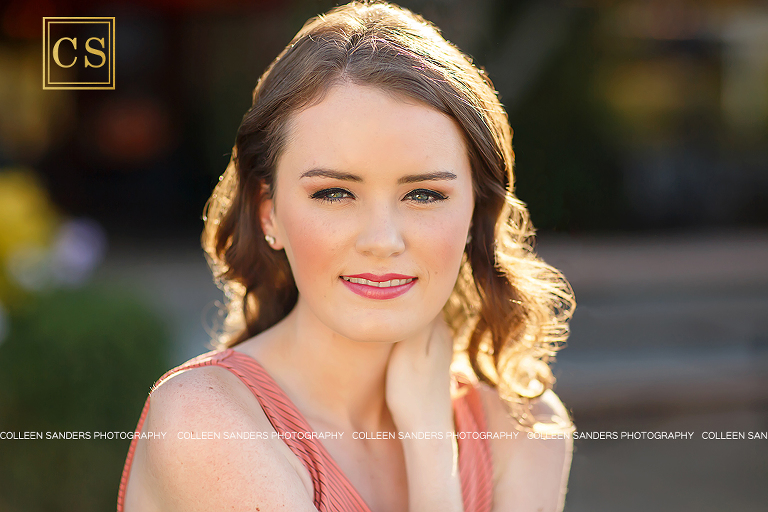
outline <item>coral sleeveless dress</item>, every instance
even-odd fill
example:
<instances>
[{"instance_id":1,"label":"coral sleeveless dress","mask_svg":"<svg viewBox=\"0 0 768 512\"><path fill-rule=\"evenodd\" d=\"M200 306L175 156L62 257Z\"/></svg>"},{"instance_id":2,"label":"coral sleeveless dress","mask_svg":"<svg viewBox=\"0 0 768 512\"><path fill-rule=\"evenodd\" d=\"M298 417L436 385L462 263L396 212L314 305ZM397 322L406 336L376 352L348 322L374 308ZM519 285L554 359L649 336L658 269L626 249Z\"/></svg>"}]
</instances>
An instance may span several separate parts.
<instances>
[{"instance_id":1,"label":"coral sleeveless dress","mask_svg":"<svg viewBox=\"0 0 768 512\"><path fill-rule=\"evenodd\" d=\"M457 439L460 478L465 512L490 512L492 500L492 463L489 441L474 433L484 433L487 427L478 390L464 375L455 374L460 390L453 403L456 431L464 433ZM223 367L238 377L252 392L259 402L276 432L280 434L299 432L312 434L312 428L288 397L260 364L250 356L230 348L220 351L212 351L194 358L164 374L153 386L153 390L167 379L183 370L211 365ZM311 436L292 436L280 437L304 465L312 478L314 490L314 505L319 512L370 512L369 508L318 439ZM126 491L132 462L138 438L132 440L124 467L118 493L117 512L123 512ZM150 400L148 396L135 431L140 432L149 408Z\"/></svg>"}]
</instances>

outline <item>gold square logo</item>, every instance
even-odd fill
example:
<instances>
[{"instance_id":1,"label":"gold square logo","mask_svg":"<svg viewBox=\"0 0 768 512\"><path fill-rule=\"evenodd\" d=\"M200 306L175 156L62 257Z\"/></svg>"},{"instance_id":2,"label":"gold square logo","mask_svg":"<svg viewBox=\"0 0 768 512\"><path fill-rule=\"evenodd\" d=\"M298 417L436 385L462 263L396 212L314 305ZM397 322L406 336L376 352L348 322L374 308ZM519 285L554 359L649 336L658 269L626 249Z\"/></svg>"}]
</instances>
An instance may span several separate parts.
<instances>
[{"instance_id":1,"label":"gold square logo","mask_svg":"<svg viewBox=\"0 0 768 512\"><path fill-rule=\"evenodd\" d=\"M43 17L43 89L59 89L82 90L115 89L115 17Z\"/></svg>"}]
</instances>

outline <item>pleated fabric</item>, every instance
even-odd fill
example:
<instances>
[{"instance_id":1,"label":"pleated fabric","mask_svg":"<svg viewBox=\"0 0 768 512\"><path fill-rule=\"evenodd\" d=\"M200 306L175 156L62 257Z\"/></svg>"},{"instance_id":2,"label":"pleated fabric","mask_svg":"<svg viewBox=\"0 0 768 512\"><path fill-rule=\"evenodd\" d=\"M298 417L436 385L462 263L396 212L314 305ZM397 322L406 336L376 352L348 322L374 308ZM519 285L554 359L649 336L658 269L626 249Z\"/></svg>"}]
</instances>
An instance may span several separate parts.
<instances>
[{"instance_id":1,"label":"pleated fabric","mask_svg":"<svg viewBox=\"0 0 768 512\"><path fill-rule=\"evenodd\" d=\"M273 427L285 443L304 465L311 476L314 488L314 504L319 512L371 512L368 506L318 439L310 434L314 431L300 412L269 374L255 359L241 352L230 349L206 353L194 358L164 374L153 386L152 391L175 374L188 369L212 365L223 367L238 377L252 392L259 402ZM466 376L455 374L459 389L453 404L458 447L458 461L464 507L465 512L490 512L492 503L492 462L489 442L483 435L487 429L479 391ZM123 512L126 489L138 438L133 438L126 459L118 492L117 512ZM149 408L150 397L148 397L135 430L140 433ZM293 435L301 432L308 435Z\"/></svg>"}]
</instances>

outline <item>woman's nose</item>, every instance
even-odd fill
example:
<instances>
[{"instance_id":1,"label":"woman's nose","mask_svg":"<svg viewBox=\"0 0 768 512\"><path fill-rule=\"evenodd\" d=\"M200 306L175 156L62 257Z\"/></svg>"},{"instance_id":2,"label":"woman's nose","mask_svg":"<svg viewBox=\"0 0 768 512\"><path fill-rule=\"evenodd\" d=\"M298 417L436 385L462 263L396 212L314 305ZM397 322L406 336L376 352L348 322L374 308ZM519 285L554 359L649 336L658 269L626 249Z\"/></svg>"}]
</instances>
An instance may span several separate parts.
<instances>
[{"instance_id":1,"label":"woman's nose","mask_svg":"<svg viewBox=\"0 0 768 512\"><path fill-rule=\"evenodd\" d=\"M362 253L381 258L390 257L402 253L406 246L399 225L395 209L390 206L379 205L361 216L362 227L357 240L356 248Z\"/></svg>"}]
</instances>

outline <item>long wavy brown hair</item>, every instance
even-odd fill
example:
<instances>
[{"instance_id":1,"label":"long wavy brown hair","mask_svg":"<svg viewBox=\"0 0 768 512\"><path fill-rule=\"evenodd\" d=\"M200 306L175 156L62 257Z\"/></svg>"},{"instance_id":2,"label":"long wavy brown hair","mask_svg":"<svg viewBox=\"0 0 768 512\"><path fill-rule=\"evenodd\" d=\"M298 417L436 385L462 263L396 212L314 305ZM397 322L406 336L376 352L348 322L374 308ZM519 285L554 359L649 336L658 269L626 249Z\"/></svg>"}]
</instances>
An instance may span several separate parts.
<instances>
[{"instance_id":1,"label":"long wavy brown hair","mask_svg":"<svg viewBox=\"0 0 768 512\"><path fill-rule=\"evenodd\" d=\"M554 379L548 363L568 336L568 322L575 306L572 290L559 272L536 257L532 248L533 230L526 207L513 193L513 166L512 133L507 116L486 73L474 65L471 59L442 37L438 29L418 15L394 5L380 2L352 2L310 19L262 75L253 92L253 102L239 126L231 160L206 206L202 244L218 285L225 291L226 319L216 342L229 348L265 330L284 318L296 304L298 292L284 251L274 251L266 244L259 220L259 204L274 193L276 163L285 144L289 116L321 100L330 87L343 81L376 87L421 102L455 119L463 131L472 167L475 204L468 246L454 290L443 311L455 335L455 354L467 361L478 378L498 389L501 396L514 403L525 403L553 386Z\"/></svg>"}]
</instances>

